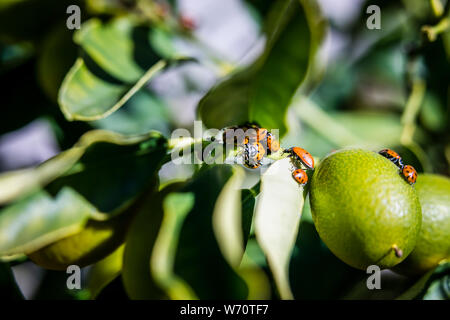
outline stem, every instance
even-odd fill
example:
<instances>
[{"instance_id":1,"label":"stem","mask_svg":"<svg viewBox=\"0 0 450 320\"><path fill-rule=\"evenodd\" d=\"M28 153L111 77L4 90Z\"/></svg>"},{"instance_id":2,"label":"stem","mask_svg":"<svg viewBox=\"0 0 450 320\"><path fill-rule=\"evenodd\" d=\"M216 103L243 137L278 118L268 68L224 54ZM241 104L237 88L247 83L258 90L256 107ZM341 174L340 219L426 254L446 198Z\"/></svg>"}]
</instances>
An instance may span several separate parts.
<instances>
[{"instance_id":1,"label":"stem","mask_svg":"<svg viewBox=\"0 0 450 320\"><path fill-rule=\"evenodd\" d=\"M416 77L413 81L411 93L406 104L406 106L402 116L401 121L403 124L403 128L400 140L402 144L407 145L412 144L413 140L413 136L416 128L415 120L422 104L425 93L426 86L424 81L420 78Z\"/></svg>"},{"instance_id":2,"label":"stem","mask_svg":"<svg viewBox=\"0 0 450 320\"><path fill-rule=\"evenodd\" d=\"M392 249L394 250L396 257L401 258L403 255L403 251L400 249L398 247L395 243L393 246L392 244Z\"/></svg>"},{"instance_id":3,"label":"stem","mask_svg":"<svg viewBox=\"0 0 450 320\"><path fill-rule=\"evenodd\" d=\"M432 42L436 40L438 35L446 31L450 28L450 19L446 17L446 18L441 19L439 23L435 26L431 26L427 25L423 26L421 30L426 33L429 41Z\"/></svg>"}]
</instances>

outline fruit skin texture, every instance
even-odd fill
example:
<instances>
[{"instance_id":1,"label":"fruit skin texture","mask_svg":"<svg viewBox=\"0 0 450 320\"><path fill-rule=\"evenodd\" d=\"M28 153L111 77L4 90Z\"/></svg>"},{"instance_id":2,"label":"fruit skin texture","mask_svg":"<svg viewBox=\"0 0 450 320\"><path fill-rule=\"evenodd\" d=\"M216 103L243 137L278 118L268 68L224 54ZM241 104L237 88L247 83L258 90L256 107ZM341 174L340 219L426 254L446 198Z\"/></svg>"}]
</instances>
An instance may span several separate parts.
<instances>
[{"instance_id":1,"label":"fruit skin texture","mask_svg":"<svg viewBox=\"0 0 450 320\"><path fill-rule=\"evenodd\" d=\"M389 160L375 152L358 149L348 149L336 152L324 158L314 172L311 183L310 201L313 220L320 237L334 254L346 263L356 268L366 270L369 265L377 265L381 268L390 268L403 261L414 248L420 229L422 216L420 205L415 189L406 182L399 173L398 167ZM396 257L393 245L397 246L404 254L400 257Z\"/></svg>"},{"instance_id":2,"label":"fruit skin texture","mask_svg":"<svg viewBox=\"0 0 450 320\"><path fill-rule=\"evenodd\" d=\"M439 262L445 259L450 259L450 179L446 177L434 174L419 174L415 187L422 207L422 227L417 242L416 246L410 255L400 264L393 269L396 272L407 275L420 275L437 266Z\"/></svg>"}]
</instances>

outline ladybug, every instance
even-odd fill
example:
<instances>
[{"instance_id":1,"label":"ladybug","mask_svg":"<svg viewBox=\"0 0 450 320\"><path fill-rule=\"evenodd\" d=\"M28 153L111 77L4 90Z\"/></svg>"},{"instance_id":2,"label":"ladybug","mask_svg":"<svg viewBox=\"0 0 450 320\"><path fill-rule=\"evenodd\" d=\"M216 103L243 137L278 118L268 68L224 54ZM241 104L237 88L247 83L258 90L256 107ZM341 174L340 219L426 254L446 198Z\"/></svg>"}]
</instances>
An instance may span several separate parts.
<instances>
[{"instance_id":1,"label":"ladybug","mask_svg":"<svg viewBox=\"0 0 450 320\"><path fill-rule=\"evenodd\" d=\"M269 133L267 133L266 143L267 145L267 154L269 155L273 152L277 152L280 148L280 146L279 141L275 138L273 134Z\"/></svg>"},{"instance_id":2,"label":"ladybug","mask_svg":"<svg viewBox=\"0 0 450 320\"><path fill-rule=\"evenodd\" d=\"M297 170L293 171L292 175L294 179L298 184L302 186L306 185L308 181L308 177L305 171L301 169L295 169Z\"/></svg>"},{"instance_id":3,"label":"ladybug","mask_svg":"<svg viewBox=\"0 0 450 320\"><path fill-rule=\"evenodd\" d=\"M251 123L246 123L242 125L237 125L224 128L224 133L223 131L222 137L223 143L228 144L241 145L245 145L251 142L253 143L264 139L266 134L267 134L267 130L259 127L258 125Z\"/></svg>"},{"instance_id":4,"label":"ladybug","mask_svg":"<svg viewBox=\"0 0 450 320\"><path fill-rule=\"evenodd\" d=\"M390 149L384 149L378 152L378 153L391 161L401 169L403 169L404 165L403 161L399 154L394 151Z\"/></svg>"},{"instance_id":5,"label":"ladybug","mask_svg":"<svg viewBox=\"0 0 450 320\"><path fill-rule=\"evenodd\" d=\"M417 177L417 173L414 167L410 165L405 165L402 169L402 174L405 180L411 185L413 185L416 181Z\"/></svg>"},{"instance_id":6,"label":"ladybug","mask_svg":"<svg viewBox=\"0 0 450 320\"><path fill-rule=\"evenodd\" d=\"M283 153L289 153L292 158L293 156L295 160L300 162L304 164L308 169L314 169L314 160L312 156L309 152L302 148L298 147L292 147L292 148L284 150Z\"/></svg>"},{"instance_id":7,"label":"ladybug","mask_svg":"<svg viewBox=\"0 0 450 320\"><path fill-rule=\"evenodd\" d=\"M254 169L258 168L261 164L261 162L265 154L265 149L264 147L261 143L257 142L255 143L248 143L244 145L244 165L249 168Z\"/></svg>"},{"instance_id":8,"label":"ladybug","mask_svg":"<svg viewBox=\"0 0 450 320\"><path fill-rule=\"evenodd\" d=\"M245 132L244 144L250 143L261 142L261 143L265 142L268 133L266 128L251 127L246 129Z\"/></svg>"}]
</instances>

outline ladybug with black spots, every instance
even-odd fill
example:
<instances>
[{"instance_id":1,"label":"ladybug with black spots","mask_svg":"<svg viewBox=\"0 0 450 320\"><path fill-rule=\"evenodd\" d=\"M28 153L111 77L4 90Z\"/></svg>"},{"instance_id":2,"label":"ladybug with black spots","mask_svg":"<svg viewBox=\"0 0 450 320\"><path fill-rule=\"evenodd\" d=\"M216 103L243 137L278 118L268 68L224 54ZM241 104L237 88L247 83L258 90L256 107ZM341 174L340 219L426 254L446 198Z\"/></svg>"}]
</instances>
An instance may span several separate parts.
<instances>
[{"instance_id":1,"label":"ladybug with black spots","mask_svg":"<svg viewBox=\"0 0 450 320\"><path fill-rule=\"evenodd\" d=\"M404 165L403 161L400 155L396 152L390 149L384 149L380 151L379 150L379 154L383 156L391 161L401 169L403 169Z\"/></svg>"},{"instance_id":2,"label":"ladybug with black spots","mask_svg":"<svg viewBox=\"0 0 450 320\"><path fill-rule=\"evenodd\" d=\"M310 153L304 149L299 147L292 147L292 148L284 150L283 153L288 153L290 157L291 157L296 161L301 163L307 167L307 169L314 169L314 159Z\"/></svg>"},{"instance_id":3,"label":"ladybug with black spots","mask_svg":"<svg viewBox=\"0 0 450 320\"><path fill-rule=\"evenodd\" d=\"M297 169L293 171L292 175L295 181L301 186L302 186L306 185L308 181L308 177L305 171L301 169Z\"/></svg>"},{"instance_id":4,"label":"ladybug with black spots","mask_svg":"<svg viewBox=\"0 0 450 320\"><path fill-rule=\"evenodd\" d=\"M405 180L411 185L412 185L416 182L417 178L417 173L414 167L410 165L404 165L404 166L402 169L402 174Z\"/></svg>"},{"instance_id":5,"label":"ladybug with black spots","mask_svg":"<svg viewBox=\"0 0 450 320\"><path fill-rule=\"evenodd\" d=\"M264 147L261 143L258 142L254 143L248 143L244 145L244 153L243 157L244 161L244 165L248 168L253 169L255 169L261 166L261 162L265 154L265 149Z\"/></svg>"},{"instance_id":6,"label":"ladybug with black spots","mask_svg":"<svg viewBox=\"0 0 450 320\"><path fill-rule=\"evenodd\" d=\"M267 135L266 139L267 149L267 154L269 155L276 152L280 149L280 144L278 140L273 134L268 132Z\"/></svg>"}]
</instances>

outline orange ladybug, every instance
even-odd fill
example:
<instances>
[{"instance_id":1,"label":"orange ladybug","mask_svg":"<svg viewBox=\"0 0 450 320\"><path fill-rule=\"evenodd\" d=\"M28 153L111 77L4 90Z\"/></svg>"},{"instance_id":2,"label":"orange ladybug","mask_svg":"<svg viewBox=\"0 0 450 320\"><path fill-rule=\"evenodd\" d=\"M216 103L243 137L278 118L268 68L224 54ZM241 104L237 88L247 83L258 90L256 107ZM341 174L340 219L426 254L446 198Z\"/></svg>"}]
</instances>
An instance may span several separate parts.
<instances>
[{"instance_id":1,"label":"orange ladybug","mask_svg":"<svg viewBox=\"0 0 450 320\"><path fill-rule=\"evenodd\" d=\"M306 185L308 181L308 177L305 171L301 169L295 169L297 170L293 171L292 175L294 179L298 184L302 186Z\"/></svg>"},{"instance_id":2,"label":"orange ladybug","mask_svg":"<svg viewBox=\"0 0 450 320\"><path fill-rule=\"evenodd\" d=\"M280 148L280 146L279 141L275 138L273 134L269 133L267 133L267 139L266 137L267 147L267 154L269 155L273 152L277 152Z\"/></svg>"},{"instance_id":3,"label":"orange ladybug","mask_svg":"<svg viewBox=\"0 0 450 320\"><path fill-rule=\"evenodd\" d=\"M309 169L314 169L314 160L312 156L309 152L302 148L298 147L293 147L291 148L286 150L285 149L283 153L289 153L291 157L294 157L294 159L302 163Z\"/></svg>"},{"instance_id":4,"label":"orange ladybug","mask_svg":"<svg viewBox=\"0 0 450 320\"><path fill-rule=\"evenodd\" d=\"M400 155L396 152L390 149L384 149L378 152L378 153L391 161L395 164L401 169L403 169L404 165L403 161Z\"/></svg>"},{"instance_id":5,"label":"orange ladybug","mask_svg":"<svg viewBox=\"0 0 450 320\"><path fill-rule=\"evenodd\" d=\"M254 169L258 168L261 164L261 162L265 154L265 149L264 147L261 143L257 142L255 143L251 143L245 144L244 149L244 165L249 168Z\"/></svg>"},{"instance_id":6,"label":"orange ladybug","mask_svg":"<svg viewBox=\"0 0 450 320\"><path fill-rule=\"evenodd\" d=\"M417 173L414 167L410 165L405 165L402 170L402 174L404 178L409 184L413 185L416 181L417 177Z\"/></svg>"}]
</instances>

